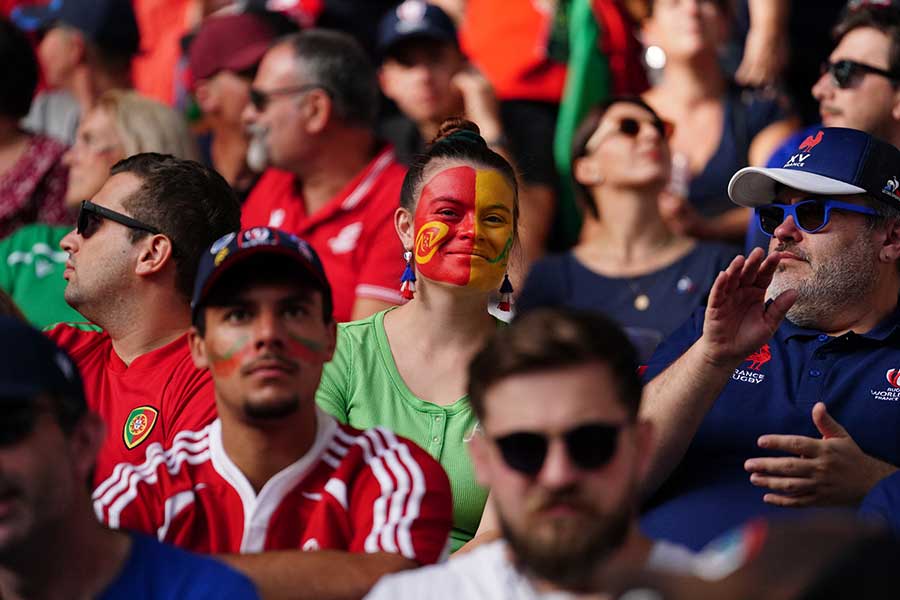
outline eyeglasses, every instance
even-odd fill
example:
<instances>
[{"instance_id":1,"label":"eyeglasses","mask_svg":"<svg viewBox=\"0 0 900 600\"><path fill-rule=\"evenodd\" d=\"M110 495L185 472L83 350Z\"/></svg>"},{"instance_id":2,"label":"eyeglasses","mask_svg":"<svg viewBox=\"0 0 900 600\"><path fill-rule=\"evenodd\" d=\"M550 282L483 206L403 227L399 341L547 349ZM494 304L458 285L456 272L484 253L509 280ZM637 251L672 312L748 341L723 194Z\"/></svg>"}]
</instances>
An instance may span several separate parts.
<instances>
[{"instance_id":1,"label":"eyeglasses","mask_svg":"<svg viewBox=\"0 0 900 600\"><path fill-rule=\"evenodd\" d=\"M641 121L634 118L626 117L621 119L618 124L618 129L621 134L631 137L635 137L639 134L642 124L649 124L653 126L661 137L665 139L670 138L674 130L674 125L670 122L659 119L654 119L650 121Z\"/></svg>"},{"instance_id":2,"label":"eyeglasses","mask_svg":"<svg viewBox=\"0 0 900 600\"><path fill-rule=\"evenodd\" d=\"M275 89L267 91L263 91L256 88L251 88L249 92L249 101L257 112L261 112L265 111L273 96L299 94L308 92L317 89L321 89L328 93L328 89L321 84L312 83L302 85Z\"/></svg>"},{"instance_id":3,"label":"eyeglasses","mask_svg":"<svg viewBox=\"0 0 900 600\"><path fill-rule=\"evenodd\" d=\"M146 231L152 234L161 234L160 230L121 213L106 208L85 200L82 202L77 219L76 226L76 232L86 239L92 236L98 229L103 219L109 219L130 228Z\"/></svg>"},{"instance_id":4,"label":"eyeglasses","mask_svg":"<svg viewBox=\"0 0 900 600\"><path fill-rule=\"evenodd\" d=\"M825 198L807 200L791 205L776 204L756 207L755 211L760 230L769 237L774 236L775 229L784 222L788 216L792 216L796 225L803 231L809 233L816 233L822 229L829 223L831 210L838 210L872 216L877 216L877 212L871 208Z\"/></svg>"},{"instance_id":5,"label":"eyeglasses","mask_svg":"<svg viewBox=\"0 0 900 600\"><path fill-rule=\"evenodd\" d=\"M846 89L857 84L863 75L868 73L880 75L894 82L900 81L900 73L895 73L862 63L850 60L840 60L835 62L826 62L822 64L821 69L822 74L828 73L834 85L840 89Z\"/></svg>"},{"instance_id":6,"label":"eyeglasses","mask_svg":"<svg viewBox=\"0 0 900 600\"><path fill-rule=\"evenodd\" d=\"M622 426L605 423L591 423L577 427L562 434L569 459L579 468L587 470L597 469L607 464L616 452L618 435ZM516 432L494 439L507 466L528 476L535 476L541 471L549 448L550 438L544 434L533 432Z\"/></svg>"}]
</instances>

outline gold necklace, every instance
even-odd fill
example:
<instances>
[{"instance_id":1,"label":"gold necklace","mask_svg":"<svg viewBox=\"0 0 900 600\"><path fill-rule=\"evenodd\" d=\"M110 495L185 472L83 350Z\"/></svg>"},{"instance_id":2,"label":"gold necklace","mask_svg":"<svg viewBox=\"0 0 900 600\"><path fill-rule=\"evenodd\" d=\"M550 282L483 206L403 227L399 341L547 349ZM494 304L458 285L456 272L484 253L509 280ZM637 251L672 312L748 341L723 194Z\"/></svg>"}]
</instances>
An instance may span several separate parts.
<instances>
[{"instance_id":1,"label":"gold necklace","mask_svg":"<svg viewBox=\"0 0 900 600\"><path fill-rule=\"evenodd\" d=\"M651 302L649 297L647 294L640 291L640 287L638 283L631 279L626 279L626 282L634 296L633 305L635 309L642 312L647 310L650 306Z\"/></svg>"}]
</instances>

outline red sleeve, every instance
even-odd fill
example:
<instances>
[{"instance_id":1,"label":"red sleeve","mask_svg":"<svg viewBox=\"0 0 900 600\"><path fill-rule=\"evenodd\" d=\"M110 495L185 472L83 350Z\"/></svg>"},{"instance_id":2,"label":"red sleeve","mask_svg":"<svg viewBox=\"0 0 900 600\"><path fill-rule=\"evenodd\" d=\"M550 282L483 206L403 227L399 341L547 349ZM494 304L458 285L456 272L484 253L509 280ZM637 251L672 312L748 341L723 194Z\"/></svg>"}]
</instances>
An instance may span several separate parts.
<instances>
[{"instance_id":1,"label":"red sleeve","mask_svg":"<svg viewBox=\"0 0 900 600\"><path fill-rule=\"evenodd\" d=\"M144 463L137 465L126 463L120 463L114 468L110 477L97 486L92 495L94 510L99 521L114 529L128 529L156 537L158 530L163 523L163 503L157 500L163 495L159 489L165 478L160 476L159 470L165 470L165 454L160 443L154 443L147 446Z\"/></svg>"},{"instance_id":2,"label":"red sleeve","mask_svg":"<svg viewBox=\"0 0 900 600\"><path fill-rule=\"evenodd\" d=\"M398 165L392 165L389 172L384 175L379 186L378 197L372 199L375 205L366 220L367 234L361 254L362 260L358 270L357 286L354 295L359 298L369 298L399 304L403 301L399 292L400 280L404 267L402 244L395 230L393 220L395 211L399 204L400 189L405 170Z\"/></svg>"},{"instance_id":3,"label":"red sleeve","mask_svg":"<svg viewBox=\"0 0 900 600\"><path fill-rule=\"evenodd\" d=\"M347 494L348 510L352 529L349 550L353 552L385 552L398 553L423 565L436 562L444 555L452 522L452 497L448 478L439 463L413 443L381 427L361 433L361 443L353 447L352 452L360 452L362 464Z\"/></svg>"},{"instance_id":4,"label":"red sleeve","mask_svg":"<svg viewBox=\"0 0 900 600\"><path fill-rule=\"evenodd\" d=\"M95 343L100 343L104 335L100 332L84 330L67 324L60 323L55 325L50 329L44 331L44 334L52 340L61 348L65 350L77 364L81 355Z\"/></svg>"}]
</instances>

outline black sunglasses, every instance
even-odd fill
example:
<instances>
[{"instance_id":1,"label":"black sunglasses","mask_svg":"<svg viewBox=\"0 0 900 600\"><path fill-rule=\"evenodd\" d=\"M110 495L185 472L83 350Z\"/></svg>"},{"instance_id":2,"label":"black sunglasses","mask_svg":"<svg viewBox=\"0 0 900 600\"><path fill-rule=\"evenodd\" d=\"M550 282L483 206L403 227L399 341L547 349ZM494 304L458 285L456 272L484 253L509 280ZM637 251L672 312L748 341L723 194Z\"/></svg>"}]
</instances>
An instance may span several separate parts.
<instances>
[{"instance_id":1,"label":"black sunglasses","mask_svg":"<svg viewBox=\"0 0 900 600\"><path fill-rule=\"evenodd\" d=\"M828 73L830 76L835 86L841 89L845 89L856 85L864 74L870 73L882 76L894 82L900 81L900 73L895 73L869 65L846 59L833 62L824 62L821 67L821 74Z\"/></svg>"},{"instance_id":2,"label":"black sunglasses","mask_svg":"<svg viewBox=\"0 0 900 600\"><path fill-rule=\"evenodd\" d=\"M257 112L261 112L265 111L272 97L282 95L288 95L305 93L317 89L321 89L328 93L328 89L321 84L313 83L302 85L275 89L267 91L263 91L256 88L251 88L249 92L249 99L251 104Z\"/></svg>"},{"instance_id":3,"label":"black sunglasses","mask_svg":"<svg viewBox=\"0 0 900 600\"><path fill-rule=\"evenodd\" d=\"M160 230L123 214L95 204L89 201L84 200L81 205L77 219L76 226L76 232L86 239L92 236L98 229L103 219L109 219L130 228L146 231L152 234L161 234Z\"/></svg>"},{"instance_id":4,"label":"black sunglasses","mask_svg":"<svg viewBox=\"0 0 900 600\"><path fill-rule=\"evenodd\" d=\"M36 405L33 399L23 398L3 399L4 406L0 412L0 447L5 447L13 445L25 439L34 429L41 411Z\"/></svg>"},{"instance_id":5,"label":"black sunglasses","mask_svg":"<svg viewBox=\"0 0 900 600\"><path fill-rule=\"evenodd\" d=\"M781 225L788 216L793 216L795 223L799 229L808 233L816 233L822 229L829 223L831 210L837 210L857 213L870 216L877 216L877 212L872 208L848 203L828 198L817 198L803 201L793 205L785 205L775 204L756 207L755 210L760 230L769 237L774 236L775 229Z\"/></svg>"},{"instance_id":6,"label":"black sunglasses","mask_svg":"<svg viewBox=\"0 0 900 600\"><path fill-rule=\"evenodd\" d=\"M645 121L641 121L634 118L627 117L620 119L618 127L619 132L630 137L635 137L639 134L642 123L648 123ZM649 122L657 131L662 138L667 139L673 134L674 127L672 123L659 119L654 119Z\"/></svg>"},{"instance_id":7,"label":"black sunglasses","mask_svg":"<svg viewBox=\"0 0 900 600\"><path fill-rule=\"evenodd\" d=\"M616 452L619 431L624 426L605 423L591 423L577 427L562 434L569 458L577 467L587 470L597 469L607 464ZM509 467L529 476L536 476L542 469L549 447L550 440L546 434L532 432L517 432L493 439Z\"/></svg>"}]
</instances>

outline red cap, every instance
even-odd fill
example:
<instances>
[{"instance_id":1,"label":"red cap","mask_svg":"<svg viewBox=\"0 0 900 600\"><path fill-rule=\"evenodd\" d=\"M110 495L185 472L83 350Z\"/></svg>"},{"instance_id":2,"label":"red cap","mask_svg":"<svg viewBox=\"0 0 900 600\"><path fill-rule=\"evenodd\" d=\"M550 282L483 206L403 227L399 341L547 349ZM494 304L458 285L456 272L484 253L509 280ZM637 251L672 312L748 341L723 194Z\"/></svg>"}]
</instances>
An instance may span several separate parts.
<instances>
[{"instance_id":1,"label":"red cap","mask_svg":"<svg viewBox=\"0 0 900 600\"><path fill-rule=\"evenodd\" d=\"M209 17L203 21L189 49L189 66L194 80L209 78L221 70L242 71L256 66L277 36L275 29L261 17L248 13Z\"/></svg>"}]
</instances>

